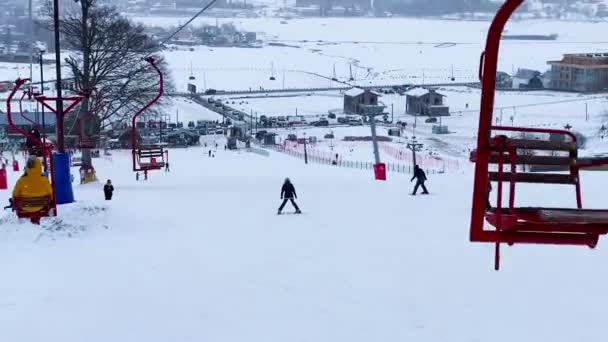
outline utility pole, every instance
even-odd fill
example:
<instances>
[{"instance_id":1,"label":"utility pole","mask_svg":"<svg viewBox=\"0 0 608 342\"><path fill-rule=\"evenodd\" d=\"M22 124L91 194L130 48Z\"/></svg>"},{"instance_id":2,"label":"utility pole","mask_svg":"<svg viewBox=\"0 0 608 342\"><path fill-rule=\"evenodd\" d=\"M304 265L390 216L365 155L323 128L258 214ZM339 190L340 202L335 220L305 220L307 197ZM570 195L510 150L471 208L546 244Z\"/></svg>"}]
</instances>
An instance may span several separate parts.
<instances>
[{"instance_id":1,"label":"utility pole","mask_svg":"<svg viewBox=\"0 0 608 342\"><path fill-rule=\"evenodd\" d=\"M56 122L57 140L57 148L59 153L64 153L65 150L64 137L63 103L62 90L61 57L59 17L59 0L54 0L54 27L56 70L56 89L57 93L56 108L58 115Z\"/></svg>"},{"instance_id":2,"label":"utility pole","mask_svg":"<svg viewBox=\"0 0 608 342\"><path fill-rule=\"evenodd\" d=\"M40 75L40 94L44 96L44 81L43 60L43 56L45 52L44 50L40 50L39 53ZM46 137L45 114L45 108L42 104L41 109L41 128L42 126L41 133L44 141L46 141ZM43 162L45 170L46 171L47 164L46 161L46 155L43 155Z\"/></svg>"},{"instance_id":3,"label":"utility pole","mask_svg":"<svg viewBox=\"0 0 608 342\"><path fill-rule=\"evenodd\" d=\"M585 104L585 117L586 121L589 121L588 107L588 103L586 101Z\"/></svg>"},{"instance_id":4,"label":"utility pole","mask_svg":"<svg viewBox=\"0 0 608 342\"><path fill-rule=\"evenodd\" d=\"M415 137L413 137L411 142L406 145L406 147L412 151L413 164L414 166L417 165L416 154L416 152L418 152L422 149L423 145L423 144L417 142Z\"/></svg>"},{"instance_id":5,"label":"utility pole","mask_svg":"<svg viewBox=\"0 0 608 342\"><path fill-rule=\"evenodd\" d=\"M28 15L29 19L29 25L30 47L29 51L30 57L30 72L29 79L33 81L33 77L34 49L34 45L33 14L33 7L32 0L29 0L29 11ZM30 84L30 91L32 87L30 82Z\"/></svg>"},{"instance_id":6,"label":"utility pole","mask_svg":"<svg viewBox=\"0 0 608 342\"><path fill-rule=\"evenodd\" d=\"M306 139L304 139L304 145L303 143L304 149L304 158L305 164L308 164L307 147L306 143Z\"/></svg>"},{"instance_id":7,"label":"utility pole","mask_svg":"<svg viewBox=\"0 0 608 342\"><path fill-rule=\"evenodd\" d=\"M391 103L391 124L394 123L394 103Z\"/></svg>"},{"instance_id":8,"label":"utility pole","mask_svg":"<svg viewBox=\"0 0 608 342\"><path fill-rule=\"evenodd\" d=\"M381 105L360 105L364 112L359 115L369 118L373 146L374 158L375 162L374 167L375 176L376 180L386 180L386 171L385 166L380 160L379 148L377 138L376 123L375 117L384 115L383 113L385 106Z\"/></svg>"}]
</instances>

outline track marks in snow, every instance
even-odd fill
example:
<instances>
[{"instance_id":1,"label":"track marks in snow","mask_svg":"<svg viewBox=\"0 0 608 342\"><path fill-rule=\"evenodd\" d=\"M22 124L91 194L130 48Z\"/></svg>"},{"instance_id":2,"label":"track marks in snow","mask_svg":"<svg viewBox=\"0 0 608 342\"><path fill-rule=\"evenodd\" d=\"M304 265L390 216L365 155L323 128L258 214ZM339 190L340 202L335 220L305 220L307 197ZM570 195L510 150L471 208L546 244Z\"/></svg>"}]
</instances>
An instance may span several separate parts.
<instances>
[{"instance_id":1,"label":"track marks in snow","mask_svg":"<svg viewBox=\"0 0 608 342\"><path fill-rule=\"evenodd\" d=\"M24 239L29 240L35 243L45 240L58 240L76 237L91 231L109 229L107 222L107 215L109 211L109 207L105 205L101 205L78 203L60 207L61 212L61 216L42 219L41 225L35 225L24 219L19 219L11 213L0 218L0 240Z\"/></svg>"}]
</instances>

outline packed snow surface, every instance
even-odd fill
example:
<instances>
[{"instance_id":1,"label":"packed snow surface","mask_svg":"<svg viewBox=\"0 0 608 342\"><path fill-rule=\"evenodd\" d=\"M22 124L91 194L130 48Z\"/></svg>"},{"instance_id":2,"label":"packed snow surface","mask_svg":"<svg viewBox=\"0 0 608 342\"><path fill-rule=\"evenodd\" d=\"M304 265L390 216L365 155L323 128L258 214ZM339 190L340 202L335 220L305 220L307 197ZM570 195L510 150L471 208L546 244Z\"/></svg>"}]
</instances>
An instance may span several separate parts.
<instances>
[{"instance_id":1,"label":"packed snow surface","mask_svg":"<svg viewBox=\"0 0 608 342\"><path fill-rule=\"evenodd\" d=\"M269 156L220 150L210 159L202 148L170 150L171 172L151 173L149 180L136 182L130 167L129 152L115 152L111 159L96 160L101 181L112 179L116 189L112 202L102 201L102 184L74 185L77 203L59 207L59 217L44 221L40 227L16 220L6 211L1 219L0 240L0 327L0 340L7 341L267 341L512 341L517 340L604 341L603 315L608 299L601 277L606 253L603 243L597 248L519 246L503 249L503 268L498 274L492 270L493 246L468 243L468 230L472 181L471 170L429 177L430 196L410 196L409 175L390 174L387 182L374 182L371 172L315 165L273 151ZM521 187L520 204L574 206L573 188ZM293 179L304 214L276 216L281 184L285 176ZM601 173L583 173L583 193L586 207L605 206ZM7 202L8 191L1 191L0 201ZM11 185L18 175L9 171Z\"/></svg>"},{"instance_id":2,"label":"packed snow surface","mask_svg":"<svg viewBox=\"0 0 608 342\"><path fill-rule=\"evenodd\" d=\"M607 255L603 239L595 250L580 247L528 246L503 247L501 272L492 271L494 246L468 242L473 170L466 158L475 141L479 104L479 90L444 86L437 90L446 96L452 116L444 119L451 135L431 135L432 123L404 114L404 96L383 94L381 101L394 111L395 119L407 123L403 136L381 145L381 160L392 163L409 163L400 158L413 135L425 144L424 154L442 157L450 166L443 173L429 172L429 196L411 196L410 174L389 172L387 182L374 182L372 171L317 164L271 150L269 155L224 150L224 138L202 136L203 147L169 150L170 172L152 172L147 181L136 181L131 168L131 151L118 151L95 161L100 183L74 186L77 203L60 206L58 218L44 219L40 227L17 219L6 209L0 218L0 341L125 342L207 341L316 342L425 341L429 342L606 341L605 316L608 299L603 272ZM242 90L344 86L331 80L334 71L341 82L353 75L355 85L472 81L476 81L478 64L488 23L405 19L296 19L282 25L279 19L237 19L239 28L259 32L268 41L284 45L252 49L198 47L165 52L178 90L184 91L191 75L200 89ZM498 124L559 128L569 125L589 138L585 154L605 153L605 95L499 92L494 116ZM512 22L507 28L513 32L558 33L558 41L543 43L503 42L500 69L511 72L518 67L542 69L566 52L601 51L605 23ZM342 106L342 94L336 91L275 98L230 96L238 110L263 115L319 115ZM320 141L309 146L311 154L365 162L374 160L370 143L341 141L346 136L367 136L369 126L278 129L280 142L294 133L299 137L317 136ZM575 192L571 186L522 185L517 188L517 205L575 207ZM582 172L583 205L587 208L605 208L604 173ZM170 113L173 121L218 120L219 116L186 99L176 98ZM286 176L294 182L303 214L277 216L281 184ZM12 69L1 64L0 73L5 80L30 73L22 68ZM116 190L113 201L103 201L102 183L111 178ZM149 17L137 19L149 24L173 25L182 19ZM9 190L0 190L0 203L6 203L19 173L9 171ZM220 147L210 158L205 144ZM378 134L388 135L384 125Z\"/></svg>"}]
</instances>

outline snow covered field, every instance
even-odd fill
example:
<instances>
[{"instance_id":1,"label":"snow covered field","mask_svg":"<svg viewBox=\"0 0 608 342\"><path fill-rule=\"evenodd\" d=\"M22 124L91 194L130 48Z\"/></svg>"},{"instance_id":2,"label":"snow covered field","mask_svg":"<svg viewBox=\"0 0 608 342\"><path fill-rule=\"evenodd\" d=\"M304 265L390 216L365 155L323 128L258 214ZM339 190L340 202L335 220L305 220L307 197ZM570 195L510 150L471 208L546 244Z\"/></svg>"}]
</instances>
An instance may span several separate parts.
<instances>
[{"instance_id":1,"label":"snow covered field","mask_svg":"<svg viewBox=\"0 0 608 342\"><path fill-rule=\"evenodd\" d=\"M489 22L398 18L310 18L289 20L287 25L281 23L281 19L266 18L250 19L235 18L234 22L240 29L259 32L261 39L288 46L270 46L260 49L214 48L201 47L192 52L180 51L166 53L174 71L177 89L185 90L192 63L199 88L236 89L282 88L282 72L286 72L285 87L327 87L330 83L329 79L307 74L312 73L331 78L335 67L337 78L346 82L350 76L351 65L356 84L440 83L451 82L452 75L457 81L466 82L477 81L479 56L484 46ZM556 41L535 42L523 41L503 41L498 69L511 73L518 68L548 70L547 61L561 59L563 53L584 52L604 52L604 32L608 23L562 22L547 20L512 21L507 27L507 32L514 34L559 34ZM183 22L183 18L138 17L133 19L149 24L170 26ZM214 18L200 18L194 24L215 24ZM277 81L268 81L273 63Z\"/></svg>"},{"instance_id":2,"label":"snow covered field","mask_svg":"<svg viewBox=\"0 0 608 342\"><path fill-rule=\"evenodd\" d=\"M129 152L116 152L111 160L98 160L98 173L102 181L111 177L117 190L113 202L102 202L101 184L75 186L77 203L58 208L61 216L36 227L3 214L0 232L0 327L0 340L7 341L238 341L483 341L510 342L515 340L604 341L603 315L608 299L602 282L597 280L607 255L602 243L596 251L583 248L526 246L504 249L502 272L491 270L493 246L473 245L468 242L471 184L471 173L436 175L429 179L430 196L409 197L409 176L389 174L389 182L373 182L371 172L311 165L274 152L268 158L242 152L218 152L215 158L208 158L200 148L170 151L172 172L152 174L147 182L136 182L129 168ZM522 203L575 205L573 189L547 187L546 193L522 186ZM303 216L276 216L281 182L288 175L296 186ZM600 173L583 174L584 203L591 208L605 206ZM3 190L0 201L5 204L8 194ZM11 184L17 175L10 173Z\"/></svg>"},{"instance_id":3,"label":"snow covered field","mask_svg":"<svg viewBox=\"0 0 608 342\"><path fill-rule=\"evenodd\" d=\"M413 132L414 117L403 115L405 97L385 95L381 101L394 107L395 119L408 123L403 137L382 145L381 160L394 163L406 163L387 152L387 147L401 151L414 135L425 144L425 152L459 163L445 174L429 173L429 196L411 196L410 174L389 173L387 182L375 182L371 171L302 163L301 159L272 151L267 158L253 153L218 150L212 159L202 147L170 150L171 172L151 173L148 181L137 182L130 168L130 151L114 151L112 157L94 160L100 184L74 185L77 202L59 207L59 216L36 226L19 221L6 210L0 216L0 341L125 342L207 341L316 342L424 341L429 342L606 341L604 316L608 302L602 273L607 255L605 237L595 250L575 247L531 246L503 247L501 272L492 271L494 246L468 243L473 166L465 160L474 142L478 119L479 89L442 87L453 115L443 121L453 133L440 136L430 134L433 125L419 120ZM200 87L223 89L276 88L287 87L330 86L334 63L338 78L347 80L351 63L361 85L416 81L449 80L453 70L457 80L476 80L479 53L489 23L402 19L296 19L284 25L277 19L237 19L238 27L265 33L266 37L295 47L267 47L260 49L201 48L166 53L178 90L184 90L191 72ZM563 128L567 123L590 138L583 155L608 151L598 129L606 120L607 97L545 92L523 93L499 92L496 101L496 115L504 124ZM606 24L529 21L511 23L510 33L560 34L559 41L538 44L504 42L500 67L507 71L519 67L546 68L546 60L559 58L565 52L602 51ZM373 161L371 143L340 141L345 136L369 136L369 126L279 130L282 141L291 133L323 140L309 147L320 154L338 154L345 160ZM341 94L328 92L296 97L245 98L241 110L280 115L311 114L343 106ZM574 189L564 186L520 185L517 205L575 207ZM583 205L587 208L605 208L604 173L582 172ZM220 116L183 98L174 98L171 121L219 120ZM304 215L276 215L283 178L293 179ZM103 201L102 183L111 178L116 189L113 202ZM157 25L174 25L181 19L145 17L138 20ZM201 141L224 146L223 138L204 136ZM7 80L24 73L21 69L6 69ZM7 203L11 191L0 190L0 203ZM9 190L20 175L9 170ZM277 79L269 81L271 62ZM321 139L331 131L335 140ZM379 134L387 135L386 127L379 127Z\"/></svg>"}]
</instances>

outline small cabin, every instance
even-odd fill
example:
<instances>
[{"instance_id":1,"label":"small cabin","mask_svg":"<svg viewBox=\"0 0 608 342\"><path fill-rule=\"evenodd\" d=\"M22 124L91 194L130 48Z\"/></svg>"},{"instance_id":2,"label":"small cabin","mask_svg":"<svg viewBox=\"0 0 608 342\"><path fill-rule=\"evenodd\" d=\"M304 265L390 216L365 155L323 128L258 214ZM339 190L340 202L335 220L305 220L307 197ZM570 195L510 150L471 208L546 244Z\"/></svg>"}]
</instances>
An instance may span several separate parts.
<instances>
[{"instance_id":1,"label":"small cabin","mask_svg":"<svg viewBox=\"0 0 608 342\"><path fill-rule=\"evenodd\" d=\"M499 89L509 89L513 88L513 79L510 75L505 72L498 71L496 75L496 88Z\"/></svg>"},{"instance_id":2,"label":"small cabin","mask_svg":"<svg viewBox=\"0 0 608 342\"><path fill-rule=\"evenodd\" d=\"M435 90L420 87L416 87L406 92L406 113L408 114L426 116L450 116L449 107L444 105L444 101L445 95L439 93Z\"/></svg>"},{"instance_id":3,"label":"small cabin","mask_svg":"<svg viewBox=\"0 0 608 342\"><path fill-rule=\"evenodd\" d=\"M378 99L380 96L379 94L368 89L356 88L352 88L344 93L344 101L343 112L346 114L365 114L364 106L369 105L378 105Z\"/></svg>"}]
</instances>

